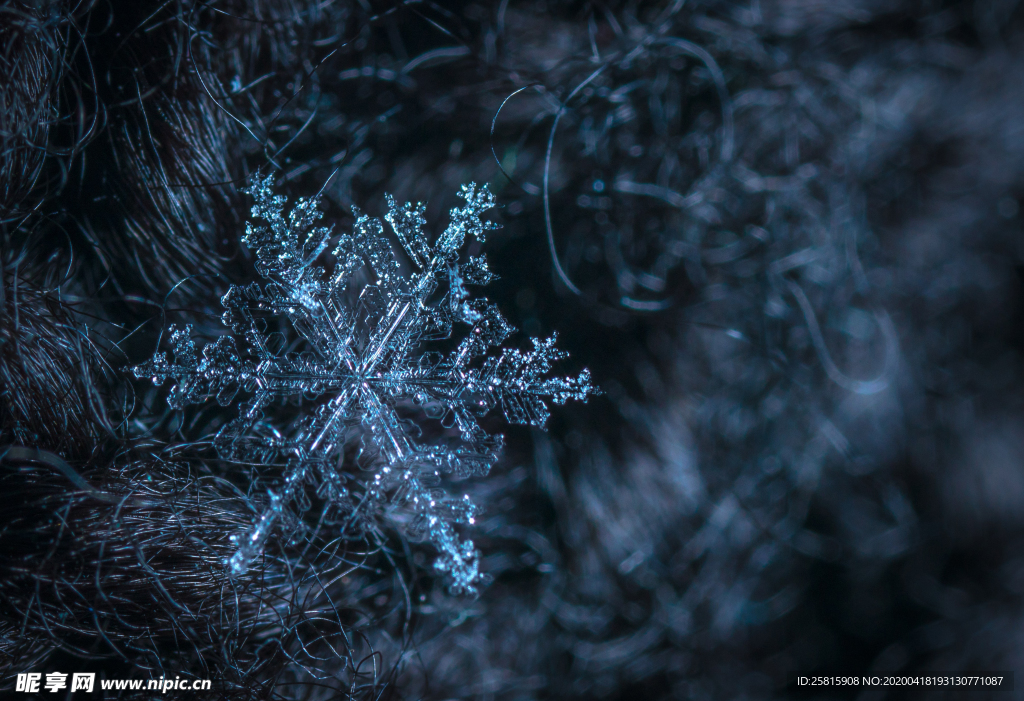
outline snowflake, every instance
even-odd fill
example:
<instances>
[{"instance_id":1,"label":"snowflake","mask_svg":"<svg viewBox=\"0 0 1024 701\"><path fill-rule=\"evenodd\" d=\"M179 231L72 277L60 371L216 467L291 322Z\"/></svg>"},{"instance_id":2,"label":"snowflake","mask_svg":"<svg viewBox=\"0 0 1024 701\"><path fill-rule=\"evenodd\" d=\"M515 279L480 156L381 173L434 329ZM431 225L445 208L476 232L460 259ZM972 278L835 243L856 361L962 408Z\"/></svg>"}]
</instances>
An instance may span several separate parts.
<instances>
[{"instance_id":1,"label":"snowflake","mask_svg":"<svg viewBox=\"0 0 1024 701\"><path fill-rule=\"evenodd\" d=\"M301 199L285 214L286 197L273 195L271 177L255 177L247 192L254 197L253 218L263 223L247 223L243 242L256 254L256 269L266 283L231 287L222 299L224 325L233 331L197 350L190 327L169 330L174 361L161 352L132 370L137 378L150 377L156 385L173 380L168 402L174 409L215 399L222 406L231 405L239 393L251 396L240 404L239 416L219 430L213 442L223 460L280 469L282 479L248 533L236 538L238 548L227 564L233 574L240 574L260 555L275 528L297 524L295 513L310 508L304 487L311 483L330 506L353 516L385 512L405 515L409 532L426 536L440 552L434 568L448 576L452 591L472 593L485 576L479 571L479 553L473 542L459 538L454 525L475 523L476 508L467 495L456 499L437 487L443 474L458 478L486 475L497 460L504 440L482 429L478 419L498 405L508 422L543 427L549 414L545 399L560 405L570 399L585 401L596 392L586 369L577 377L546 377L554 362L567 356L555 347L556 335L546 340L532 339L532 351L498 347L514 330L492 303L470 297L466 285L484 285L495 279L482 256L461 260L467 234L481 242L497 225L479 217L495 203L486 186L463 185L460 195L467 204L451 211L451 222L432 246L424 233L423 204L398 206L389 195L386 220L407 255L405 273L380 221L355 210L354 232L335 237L329 227L317 226L319 198ZM370 463L372 477L362 478L343 468L345 448L359 445L361 460ZM292 399L314 406L286 423L266 416ZM450 338L457 323L469 330L447 353L428 349ZM335 262L330 273L317 264L333 240ZM423 439L432 419L434 440Z\"/></svg>"}]
</instances>

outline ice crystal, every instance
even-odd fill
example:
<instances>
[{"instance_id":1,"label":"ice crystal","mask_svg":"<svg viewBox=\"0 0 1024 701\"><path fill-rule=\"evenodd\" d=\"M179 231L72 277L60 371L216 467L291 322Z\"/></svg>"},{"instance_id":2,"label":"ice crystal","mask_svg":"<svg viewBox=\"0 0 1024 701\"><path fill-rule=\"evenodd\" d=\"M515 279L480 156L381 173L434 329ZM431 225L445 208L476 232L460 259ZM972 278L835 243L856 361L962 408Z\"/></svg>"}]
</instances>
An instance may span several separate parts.
<instances>
[{"instance_id":1,"label":"ice crystal","mask_svg":"<svg viewBox=\"0 0 1024 701\"><path fill-rule=\"evenodd\" d=\"M434 568L448 576L452 590L472 593L484 577L478 569L479 553L472 541L459 539L455 524L474 524L476 508L467 495L457 499L437 488L442 474L458 478L486 475L499 457L503 437L486 433L477 420L498 405L508 422L543 427L549 414L545 399L560 404L570 399L583 400L595 392L586 369L577 377L547 377L553 363L566 355L555 347L556 338L533 339L530 351L498 347L514 330L489 300L471 297L465 286L486 284L494 279L483 256L464 258L462 251L468 235L481 242L496 225L479 216L495 204L486 186L464 185L460 194L466 205L451 210L451 222L432 246L424 231L423 204L400 206L389 196L386 220L409 260L402 266L380 221L355 210L353 233L334 236L331 228L319 226L318 198L301 199L286 213L286 197L273 195L271 177L253 179L249 191L255 201L243 241L256 255L256 270L266 282L231 287L222 299L224 325L232 331L198 350L189 329L171 328L172 361L162 351L132 371L159 384L173 380L168 402L174 409L215 399L222 407L232 404L239 393L250 397L240 404L240 415L222 428L213 440L220 457L227 461L280 468L280 482L250 530L237 539L238 548L227 564L234 574L242 573L263 550L272 532L309 506L304 486L315 485L327 504L353 516L384 512L405 514L410 532L425 535L440 552ZM355 445L371 463L372 477L358 481L345 467L344 448ZM269 408L297 398L306 402L299 421L275 422ZM429 348L450 338L457 327L469 330L446 354ZM335 262L330 273L317 264L332 242ZM434 440L425 439L424 423L441 419ZM268 330L285 317L284 332Z\"/></svg>"}]
</instances>

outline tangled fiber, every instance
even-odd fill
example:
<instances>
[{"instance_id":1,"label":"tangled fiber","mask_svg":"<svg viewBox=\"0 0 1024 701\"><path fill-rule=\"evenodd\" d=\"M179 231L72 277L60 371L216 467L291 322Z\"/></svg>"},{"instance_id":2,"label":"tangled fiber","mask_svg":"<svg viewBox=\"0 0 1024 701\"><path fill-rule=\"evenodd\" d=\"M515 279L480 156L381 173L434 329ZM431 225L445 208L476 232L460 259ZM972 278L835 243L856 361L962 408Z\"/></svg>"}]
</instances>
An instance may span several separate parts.
<instances>
[{"instance_id":1,"label":"tangled fiber","mask_svg":"<svg viewBox=\"0 0 1024 701\"><path fill-rule=\"evenodd\" d=\"M1024 250L1020 242L1024 172L1022 12L1017 0L780 0L408 2L282 0L140 3L10 1L0 8L0 490L0 685L27 671L95 671L108 678L179 676L213 679L223 698L650 699L789 698L792 672L1020 669L1024 574ZM227 285L254 280L254 254L239 243L250 204L241 188L260 167L295 197L322 193L322 205L339 232L352 224L351 207L383 212L386 196L427 203L426 220L441 220L461 182L488 182L504 209L489 254L499 304L528 336L558 330L561 343L605 391L606 399L554 413L549 434L510 430L504 462L490 477L464 485L483 512L473 533L493 582L474 599L452 597L430 571L425 547L385 528L357 532L311 517L297 540L279 540L243 579L227 577L223 562L274 486L224 465L210 450L209 436L233 416L231 407L170 412L159 389L129 382L125 369L150 356L169 320L215 338Z\"/></svg>"}]
</instances>

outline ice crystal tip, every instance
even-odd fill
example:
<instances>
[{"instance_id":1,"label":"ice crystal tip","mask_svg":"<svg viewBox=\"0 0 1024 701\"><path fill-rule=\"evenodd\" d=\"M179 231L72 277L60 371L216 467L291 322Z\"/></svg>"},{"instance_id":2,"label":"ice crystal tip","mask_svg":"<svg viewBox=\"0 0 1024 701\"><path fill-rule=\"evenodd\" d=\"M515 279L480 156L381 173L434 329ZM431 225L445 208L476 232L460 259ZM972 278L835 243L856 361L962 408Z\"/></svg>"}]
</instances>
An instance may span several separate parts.
<instances>
[{"instance_id":1,"label":"ice crystal tip","mask_svg":"<svg viewBox=\"0 0 1024 701\"><path fill-rule=\"evenodd\" d=\"M215 400L222 405L239 404L239 417L221 429L213 441L222 459L270 466L279 485L247 534L234 541L239 548L226 564L234 575L242 574L262 552L275 529L300 528L298 514L308 507L305 486L313 483L332 509L359 515L405 513L410 532L428 539L439 552L434 570L447 576L451 592L471 593L488 578L479 569L479 553L472 541L461 539L454 526L475 524L478 511L468 496L451 497L436 487L442 476L485 476L497 461L503 440L482 430L478 418L499 409L510 423L545 426L549 402L585 401L597 392L586 369L576 377L548 377L553 364L567 356L555 347L556 337L532 340L532 351L499 347L514 330L491 301L471 295L466 286L483 286L496 279L483 256L465 257L461 251L469 235L481 242L498 225L481 217L496 203L486 185L464 184L459 193L466 205L452 209L449 226L432 242L425 230L424 205L399 204L389 195L384 223L353 208L356 219L351 233L335 234L332 227L319 226L318 198L301 199L286 213L287 198L274 194L272 177L255 175L247 191L253 197L252 217L241 240L253 251L263 284L233 285L223 297L223 322L231 332L197 349L189 328L170 327L171 361L163 351L132 369L136 377L173 383L167 402L174 408ZM370 478L343 471L339 453L357 442L374 469ZM282 399L300 394L310 407L301 421L274 421ZM436 421L459 432L457 442L423 440L422 422ZM461 340L446 355L431 349L431 344L458 334ZM275 342L268 321L287 319L285 343ZM402 418L399 412L419 411L420 427ZM389 237L396 239L406 262L399 259ZM321 262L330 249L333 266Z\"/></svg>"}]
</instances>

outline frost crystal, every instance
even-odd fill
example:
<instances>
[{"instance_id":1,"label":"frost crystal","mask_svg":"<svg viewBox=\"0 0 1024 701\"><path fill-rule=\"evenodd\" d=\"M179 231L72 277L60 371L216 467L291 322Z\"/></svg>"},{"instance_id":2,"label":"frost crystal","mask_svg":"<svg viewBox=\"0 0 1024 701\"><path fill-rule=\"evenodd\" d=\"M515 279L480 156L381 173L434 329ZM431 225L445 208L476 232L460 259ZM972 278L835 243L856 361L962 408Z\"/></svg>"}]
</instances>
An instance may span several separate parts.
<instances>
[{"instance_id":1,"label":"frost crystal","mask_svg":"<svg viewBox=\"0 0 1024 701\"><path fill-rule=\"evenodd\" d=\"M281 468L281 482L227 564L233 573L242 573L261 552L275 527L295 522L294 512L310 508L304 487L311 483L326 503L355 519L384 511L405 515L411 533L426 536L440 552L434 568L448 575L453 591L471 593L484 578L478 568L479 552L471 541L460 540L453 525L474 523L476 508L467 495L456 499L437 488L442 476L485 476L498 459L503 437L486 433L477 420L498 405L509 422L543 427L548 416L545 398L560 404L570 399L585 400L596 392L586 369L577 377L545 378L553 363L567 355L555 348L555 337L533 340L530 352L506 348L490 354L514 330L490 301L470 298L466 285L483 285L495 279L482 255L459 262L467 234L481 242L497 225L479 218L495 201L485 186L463 185L460 195L467 204L451 211L451 223L432 246L424 232L423 204L398 206L389 196L386 221L404 249L412 272L405 274L380 221L355 211L354 232L335 237L331 228L319 226L318 198L300 199L286 215L286 197L273 195L271 177L254 179L248 192L254 197L253 218L263 223L247 223L243 242L256 254L256 269L267 283L231 287L223 298L223 323L233 331L198 351L188 329L170 329L173 362L163 352L133 369L135 377L174 382L167 402L176 409L214 399L223 407L232 404L239 392L252 397L240 404L240 415L217 433L214 443L221 458L233 462ZM372 479L361 480L343 466L346 446L361 446L360 459L372 467ZM267 414L290 400L306 400L315 407L281 425ZM458 323L469 331L448 353L428 352L429 343L450 339ZM335 241L333 271L314 264ZM434 440L423 439L435 419Z\"/></svg>"}]
</instances>

